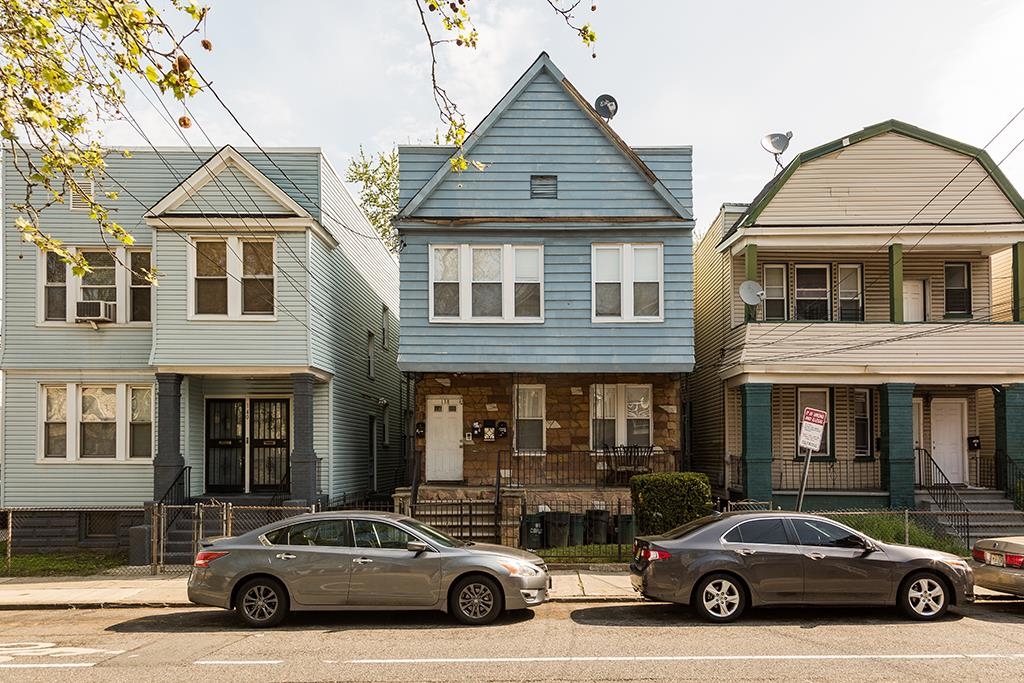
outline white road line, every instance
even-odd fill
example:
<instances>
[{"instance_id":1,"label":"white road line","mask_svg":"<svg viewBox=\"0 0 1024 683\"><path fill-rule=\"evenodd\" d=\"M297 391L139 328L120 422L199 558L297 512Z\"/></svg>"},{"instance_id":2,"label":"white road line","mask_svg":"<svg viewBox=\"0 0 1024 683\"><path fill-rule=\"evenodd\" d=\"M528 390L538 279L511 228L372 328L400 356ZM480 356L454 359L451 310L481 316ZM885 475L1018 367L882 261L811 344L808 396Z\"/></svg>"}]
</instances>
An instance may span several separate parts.
<instances>
[{"instance_id":1,"label":"white road line","mask_svg":"<svg viewBox=\"0 0 1024 683\"><path fill-rule=\"evenodd\" d=\"M275 665L282 664L284 660L198 660L193 662L194 664L201 665Z\"/></svg>"},{"instance_id":2,"label":"white road line","mask_svg":"<svg viewBox=\"0 0 1024 683\"><path fill-rule=\"evenodd\" d=\"M45 669L66 668L82 668L93 667L97 663L41 663L37 664L0 664L0 669L32 669L41 668Z\"/></svg>"},{"instance_id":3,"label":"white road line","mask_svg":"<svg viewBox=\"0 0 1024 683\"><path fill-rule=\"evenodd\" d=\"M758 661L824 661L847 660L908 660L999 659L1024 659L1024 653L998 654L913 654L785 655L659 656L577 656L466 658L366 659L348 660L347 664L458 664L525 663L591 662L675 662Z\"/></svg>"}]
</instances>

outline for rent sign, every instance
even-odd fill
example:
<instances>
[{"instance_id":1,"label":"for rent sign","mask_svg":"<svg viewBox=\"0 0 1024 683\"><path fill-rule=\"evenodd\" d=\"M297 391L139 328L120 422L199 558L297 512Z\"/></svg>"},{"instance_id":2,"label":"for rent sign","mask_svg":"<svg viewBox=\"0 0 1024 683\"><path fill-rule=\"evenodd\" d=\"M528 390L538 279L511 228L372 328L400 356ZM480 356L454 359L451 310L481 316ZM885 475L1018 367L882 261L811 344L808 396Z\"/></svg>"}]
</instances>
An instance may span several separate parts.
<instances>
[{"instance_id":1,"label":"for rent sign","mask_svg":"<svg viewBox=\"0 0 1024 683\"><path fill-rule=\"evenodd\" d=\"M820 449L825 426L827 422L827 412L814 408L806 407L803 414L799 439L799 447L806 448L813 452Z\"/></svg>"}]
</instances>

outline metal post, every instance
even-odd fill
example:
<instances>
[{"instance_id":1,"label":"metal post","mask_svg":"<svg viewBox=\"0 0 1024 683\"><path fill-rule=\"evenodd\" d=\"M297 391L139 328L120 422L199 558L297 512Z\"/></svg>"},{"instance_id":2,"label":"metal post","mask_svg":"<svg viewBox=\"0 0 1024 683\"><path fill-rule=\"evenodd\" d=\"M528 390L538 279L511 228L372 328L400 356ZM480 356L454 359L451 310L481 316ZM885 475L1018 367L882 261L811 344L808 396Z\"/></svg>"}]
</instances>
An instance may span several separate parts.
<instances>
[{"instance_id":1,"label":"metal post","mask_svg":"<svg viewBox=\"0 0 1024 683\"><path fill-rule=\"evenodd\" d=\"M192 553L193 559L198 552L199 546L199 539L203 536L205 527L204 524L204 512L202 503L195 503L195 511L193 515Z\"/></svg>"},{"instance_id":2,"label":"metal post","mask_svg":"<svg viewBox=\"0 0 1024 683\"><path fill-rule=\"evenodd\" d=\"M221 534L225 536L229 535L228 534L227 515L227 509L225 504L221 504L220 508L221 526Z\"/></svg>"},{"instance_id":3,"label":"metal post","mask_svg":"<svg viewBox=\"0 0 1024 683\"><path fill-rule=\"evenodd\" d=\"M13 531L13 511L8 509L7 516L7 541L5 553L5 568L7 573L10 573L12 561Z\"/></svg>"},{"instance_id":4,"label":"metal post","mask_svg":"<svg viewBox=\"0 0 1024 683\"><path fill-rule=\"evenodd\" d=\"M620 497L617 501L616 531L617 553L617 559L620 563L622 560L622 533L621 529L622 519L622 501Z\"/></svg>"},{"instance_id":5,"label":"metal post","mask_svg":"<svg viewBox=\"0 0 1024 683\"><path fill-rule=\"evenodd\" d=\"M229 502L225 504L226 512L225 519L226 517L226 536L233 536L233 510L232 503Z\"/></svg>"},{"instance_id":6,"label":"metal post","mask_svg":"<svg viewBox=\"0 0 1024 683\"><path fill-rule=\"evenodd\" d=\"M909 546L909 510L904 508L904 544Z\"/></svg>"},{"instance_id":7,"label":"metal post","mask_svg":"<svg viewBox=\"0 0 1024 683\"><path fill-rule=\"evenodd\" d=\"M802 479L796 506L796 511L799 512L802 510L802 506L804 499L807 484L809 476L809 471L811 459L811 452L808 448L805 457L805 465Z\"/></svg>"},{"instance_id":8,"label":"metal post","mask_svg":"<svg viewBox=\"0 0 1024 683\"><path fill-rule=\"evenodd\" d=\"M159 561L158 570L162 570L166 557L166 540L167 530L166 526L167 520L167 513L166 506L161 505L159 514L160 524L159 551Z\"/></svg>"},{"instance_id":9,"label":"metal post","mask_svg":"<svg viewBox=\"0 0 1024 683\"><path fill-rule=\"evenodd\" d=\"M159 508L160 504L154 504L151 508L151 518L150 522L151 532L151 543L150 547L151 563L151 574L155 575L159 573L158 562L158 538L160 521Z\"/></svg>"}]
</instances>

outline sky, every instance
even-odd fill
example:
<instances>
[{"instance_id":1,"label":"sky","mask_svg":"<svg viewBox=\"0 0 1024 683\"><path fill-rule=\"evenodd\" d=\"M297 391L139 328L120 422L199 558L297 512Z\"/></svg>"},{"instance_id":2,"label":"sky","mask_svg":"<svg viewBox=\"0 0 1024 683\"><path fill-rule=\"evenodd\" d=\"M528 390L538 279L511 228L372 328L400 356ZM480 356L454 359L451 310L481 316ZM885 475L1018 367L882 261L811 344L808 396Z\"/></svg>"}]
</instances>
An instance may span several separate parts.
<instances>
[{"instance_id":1,"label":"sky","mask_svg":"<svg viewBox=\"0 0 1024 683\"><path fill-rule=\"evenodd\" d=\"M584 0L575 11L597 31L596 59L543 0L468 0L480 36L477 49L439 47L439 79L475 126L543 50L589 101L610 92L620 105L611 127L632 146L692 145L694 152L694 206L698 234L705 231L723 202L749 202L774 173L774 160L759 144L766 133L793 131L786 162L797 153L892 117L982 148L1024 107L1024 3L1017 0L861 0L857 3L816 0L596 0L596 12ZM211 8L205 31L215 48L210 54L194 48L196 63L228 107L261 146L321 146L340 174L360 148L375 153L405 143L431 143L441 125L431 95L429 53L414 0L207 0ZM192 145L252 144L210 94L188 104L197 125L182 133ZM181 145L184 140L148 91L128 86L129 109L154 145ZM1001 166L1017 187L1024 190L1024 148L1010 152L1024 137L1023 114L986 148ZM122 123L107 126L104 141L111 145L141 144L140 136ZM185 113L180 103L165 102L174 119Z\"/></svg>"}]
</instances>

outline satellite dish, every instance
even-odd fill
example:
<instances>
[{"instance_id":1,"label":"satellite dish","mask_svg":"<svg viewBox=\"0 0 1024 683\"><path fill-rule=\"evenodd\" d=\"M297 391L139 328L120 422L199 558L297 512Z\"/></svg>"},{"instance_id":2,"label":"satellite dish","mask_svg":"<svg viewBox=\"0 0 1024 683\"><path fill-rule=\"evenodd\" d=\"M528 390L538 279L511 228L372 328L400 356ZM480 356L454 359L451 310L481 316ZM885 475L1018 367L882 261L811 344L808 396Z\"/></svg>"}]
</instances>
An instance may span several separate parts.
<instances>
[{"instance_id":1,"label":"satellite dish","mask_svg":"<svg viewBox=\"0 0 1024 683\"><path fill-rule=\"evenodd\" d=\"M755 306L761 303L765 295L765 292L759 283L754 281L745 281L740 285L739 290L740 297L743 302L748 305Z\"/></svg>"},{"instance_id":2,"label":"satellite dish","mask_svg":"<svg viewBox=\"0 0 1024 683\"><path fill-rule=\"evenodd\" d=\"M594 108L601 117L609 120L613 118L617 112L617 102L613 96L606 94L600 96L595 100Z\"/></svg>"},{"instance_id":3,"label":"satellite dish","mask_svg":"<svg viewBox=\"0 0 1024 683\"><path fill-rule=\"evenodd\" d=\"M780 171L783 167L780 157L787 149L793 134L791 130L785 133L774 133L766 135L761 139L761 144L764 149L773 155Z\"/></svg>"}]
</instances>

